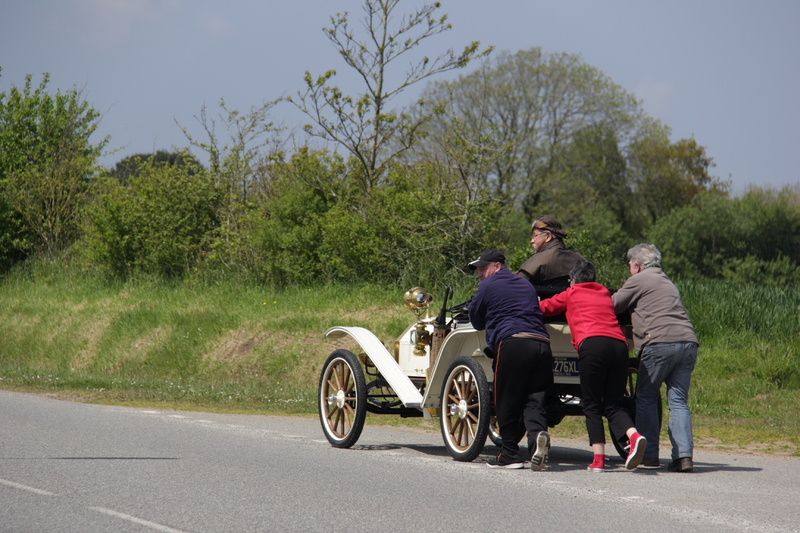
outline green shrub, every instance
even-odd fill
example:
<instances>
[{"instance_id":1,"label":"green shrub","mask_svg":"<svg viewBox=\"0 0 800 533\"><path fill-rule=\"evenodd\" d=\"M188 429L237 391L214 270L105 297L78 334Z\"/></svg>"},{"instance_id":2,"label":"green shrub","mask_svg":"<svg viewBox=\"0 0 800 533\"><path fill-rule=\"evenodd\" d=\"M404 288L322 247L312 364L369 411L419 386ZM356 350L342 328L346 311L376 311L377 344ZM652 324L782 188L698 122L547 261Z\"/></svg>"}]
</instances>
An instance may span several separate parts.
<instances>
[{"instance_id":1,"label":"green shrub","mask_svg":"<svg viewBox=\"0 0 800 533\"><path fill-rule=\"evenodd\" d=\"M112 179L105 180L102 194L88 212L88 223L85 228L85 248L91 263L116 275L126 276L137 271L158 274L167 277L182 276L195 267L209 242L209 234L218 224L216 208L219 204L220 195L210 174L194 168L166 165L151 161L142 162L138 175L128 177L128 185L122 185Z\"/></svg>"},{"instance_id":2,"label":"green shrub","mask_svg":"<svg viewBox=\"0 0 800 533\"><path fill-rule=\"evenodd\" d=\"M680 208L659 219L647 234L647 241L655 244L663 254L663 267L672 277L723 278L738 282L797 286L800 263L800 191L787 187L779 191L754 188L739 198L729 198L714 194L703 194L696 196L691 205Z\"/></svg>"},{"instance_id":3,"label":"green shrub","mask_svg":"<svg viewBox=\"0 0 800 533\"><path fill-rule=\"evenodd\" d=\"M767 261L758 258L752 255L748 255L743 259L733 258L722 272L724 279L738 285L751 284L758 284L777 287L800 286L800 266L786 256L780 256L777 260Z\"/></svg>"}]
</instances>

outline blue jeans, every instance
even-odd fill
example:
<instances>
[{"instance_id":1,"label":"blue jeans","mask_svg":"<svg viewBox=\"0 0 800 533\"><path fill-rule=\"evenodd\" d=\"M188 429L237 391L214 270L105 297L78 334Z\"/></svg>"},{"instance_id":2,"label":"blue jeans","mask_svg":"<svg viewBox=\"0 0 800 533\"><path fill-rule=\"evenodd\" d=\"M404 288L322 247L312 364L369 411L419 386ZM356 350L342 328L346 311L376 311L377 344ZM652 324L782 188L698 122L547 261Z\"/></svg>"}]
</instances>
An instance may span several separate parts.
<instances>
[{"instance_id":1,"label":"blue jeans","mask_svg":"<svg viewBox=\"0 0 800 533\"><path fill-rule=\"evenodd\" d=\"M645 346L642 350L638 374L635 423L638 430L647 440L644 458L658 458L660 429L658 407L661 385L666 382L667 390L667 400L670 411L668 432L672 448L672 460L693 456L693 437L691 416L688 405L688 395L691 379L697 357L697 344L693 342L677 342L675 343L656 343Z\"/></svg>"}]
</instances>

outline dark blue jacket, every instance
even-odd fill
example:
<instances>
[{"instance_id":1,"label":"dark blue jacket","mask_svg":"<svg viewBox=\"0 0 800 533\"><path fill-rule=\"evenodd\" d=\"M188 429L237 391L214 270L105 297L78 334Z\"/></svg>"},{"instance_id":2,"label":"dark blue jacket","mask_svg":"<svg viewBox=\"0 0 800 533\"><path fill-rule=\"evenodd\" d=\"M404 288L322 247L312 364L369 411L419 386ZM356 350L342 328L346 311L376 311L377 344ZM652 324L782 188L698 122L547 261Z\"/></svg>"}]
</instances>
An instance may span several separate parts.
<instances>
[{"instance_id":1,"label":"dark blue jacket","mask_svg":"<svg viewBox=\"0 0 800 533\"><path fill-rule=\"evenodd\" d=\"M478 330L486 329L487 344L495 350L501 340L511 335L524 332L538 334L545 338L549 338L544 325L536 291L528 280L513 273L508 268L504 268L493 275L481 280L478 289L469 306L469 316L471 324Z\"/></svg>"}]
</instances>

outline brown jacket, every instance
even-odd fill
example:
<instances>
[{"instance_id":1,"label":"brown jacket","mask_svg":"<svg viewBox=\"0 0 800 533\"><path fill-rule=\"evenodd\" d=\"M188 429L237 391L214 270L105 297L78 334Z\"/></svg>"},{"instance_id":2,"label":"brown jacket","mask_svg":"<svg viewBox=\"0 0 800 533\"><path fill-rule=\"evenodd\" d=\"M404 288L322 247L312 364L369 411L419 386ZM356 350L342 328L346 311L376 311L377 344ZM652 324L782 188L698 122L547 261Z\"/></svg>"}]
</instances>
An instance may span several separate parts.
<instances>
[{"instance_id":1,"label":"brown jacket","mask_svg":"<svg viewBox=\"0 0 800 533\"><path fill-rule=\"evenodd\" d=\"M559 239L554 239L544 245L531 257L523 263L517 274L524 276L535 286L563 287L569 287L569 273L578 261L583 259L582 255L577 252L565 248L563 242Z\"/></svg>"}]
</instances>

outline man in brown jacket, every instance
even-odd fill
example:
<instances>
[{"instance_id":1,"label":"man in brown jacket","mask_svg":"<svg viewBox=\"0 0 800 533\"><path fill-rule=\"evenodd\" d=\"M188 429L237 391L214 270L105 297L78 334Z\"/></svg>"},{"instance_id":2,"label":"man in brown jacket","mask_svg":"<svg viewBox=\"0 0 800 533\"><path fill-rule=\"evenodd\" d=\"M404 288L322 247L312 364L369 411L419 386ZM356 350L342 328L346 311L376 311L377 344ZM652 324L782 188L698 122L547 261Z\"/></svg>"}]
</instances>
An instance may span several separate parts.
<instances>
[{"instance_id":1,"label":"man in brown jacket","mask_svg":"<svg viewBox=\"0 0 800 533\"><path fill-rule=\"evenodd\" d=\"M565 247L563 240L567 235L558 219L544 214L533 223L531 243L535 251L534 255L524 262L517 273L527 279L534 285L538 287L552 287L567 288L569 284L569 274L571 270L579 260L585 260L582 255Z\"/></svg>"},{"instance_id":2,"label":"man in brown jacket","mask_svg":"<svg viewBox=\"0 0 800 533\"><path fill-rule=\"evenodd\" d=\"M688 392L697 357L698 340L682 303L678 290L661 268L661 254L653 244L640 244L627 251L631 276L618 291L613 294L614 309L617 314L630 310L636 351L640 358L637 385L635 424L647 441L642 466L658 467L659 436L660 430L658 407L661 384L666 383L670 415L668 432L672 447L672 461L669 465L669 471L692 472L693 437L691 416L688 404Z\"/></svg>"}]
</instances>

